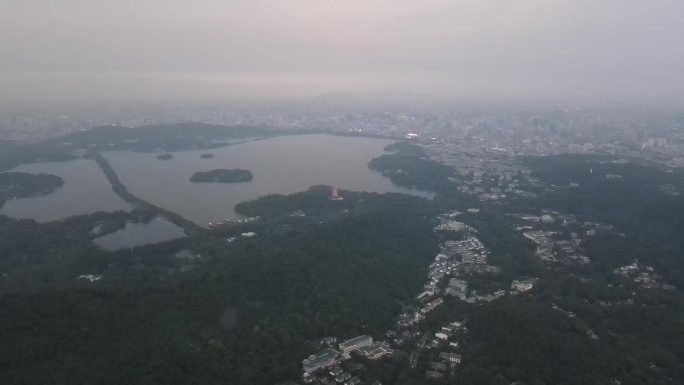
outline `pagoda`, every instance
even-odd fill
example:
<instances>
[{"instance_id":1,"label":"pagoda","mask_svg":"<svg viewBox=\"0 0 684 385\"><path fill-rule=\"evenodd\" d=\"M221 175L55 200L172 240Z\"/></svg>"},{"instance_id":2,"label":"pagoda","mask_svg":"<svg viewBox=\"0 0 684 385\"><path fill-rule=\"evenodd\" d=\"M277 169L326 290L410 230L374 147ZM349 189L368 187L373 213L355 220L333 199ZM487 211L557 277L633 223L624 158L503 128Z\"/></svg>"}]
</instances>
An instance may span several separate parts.
<instances>
[{"instance_id":1,"label":"pagoda","mask_svg":"<svg viewBox=\"0 0 684 385\"><path fill-rule=\"evenodd\" d=\"M335 186L333 186L331 191L330 200L336 201L343 200L343 196L342 198L339 194L338 188Z\"/></svg>"}]
</instances>

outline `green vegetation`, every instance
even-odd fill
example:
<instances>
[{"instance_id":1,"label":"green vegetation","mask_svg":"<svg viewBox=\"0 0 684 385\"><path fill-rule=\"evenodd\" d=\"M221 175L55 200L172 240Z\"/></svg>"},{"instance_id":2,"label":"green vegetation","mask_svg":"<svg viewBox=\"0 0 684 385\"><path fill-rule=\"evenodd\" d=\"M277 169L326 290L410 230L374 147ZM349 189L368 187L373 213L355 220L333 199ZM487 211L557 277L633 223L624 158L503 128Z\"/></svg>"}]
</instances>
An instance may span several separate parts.
<instances>
[{"instance_id":1,"label":"green vegetation","mask_svg":"<svg viewBox=\"0 0 684 385\"><path fill-rule=\"evenodd\" d=\"M54 175L44 174L34 174L19 172L5 172L0 174L0 201L8 199L24 198L33 196L49 194L57 188L62 186L64 182L62 178Z\"/></svg>"},{"instance_id":2,"label":"green vegetation","mask_svg":"<svg viewBox=\"0 0 684 385\"><path fill-rule=\"evenodd\" d=\"M136 267L139 255L134 258L122 258L110 253L105 252L91 242L92 238L112 232L124 227L127 222L147 222L153 218L155 214L147 211L135 210L132 212L96 213L71 217L63 220L45 223L37 223L32 220L16 220L0 215L0 293L33 291L46 289L53 290L70 286L78 282L74 279L81 274L98 274L106 270L110 274L131 283L141 279Z\"/></svg>"},{"instance_id":3,"label":"green vegetation","mask_svg":"<svg viewBox=\"0 0 684 385\"><path fill-rule=\"evenodd\" d=\"M256 231L258 238L239 240L227 245L222 238L199 236L173 245L172 249L189 248L203 256L201 265L184 275L174 268L178 262L164 257L164 245L120 252L115 263L109 267L114 259L92 247L84 249L77 255L94 259L101 269L88 268L93 262L81 267L81 272L104 274L105 279L93 284L75 280L75 276L65 274L63 283L49 280L61 290L19 291L7 285L0 296L2 307L2 339L5 343L0 356L4 378L11 383L37 382L118 384L131 381L138 384L177 383L212 383L259 384L276 382L298 377L300 359L308 353L304 341L326 335L348 336L363 332L380 337L404 302L410 300L421 287L427 264L437 249L431 228L429 200L401 195L362 194L341 202L329 201L327 188L316 188L293 196L294 200L314 203L299 208L309 211L321 202L328 202L327 210L335 219L312 215L302 220L278 217L231 231ZM260 199L250 204L255 209L283 212L281 196ZM227 328L222 320L226 310L237 320ZM123 270L131 277L125 281L120 279ZM167 280L169 268L176 272ZM140 279L151 274L147 284Z\"/></svg>"},{"instance_id":4,"label":"green vegetation","mask_svg":"<svg viewBox=\"0 0 684 385\"><path fill-rule=\"evenodd\" d=\"M683 175L644 164L624 164L609 157L558 156L524 160L543 183L533 188L538 195L492 204L458 192L452 181L453 171L428 159L420 146L401 142L387 148L394 152L373 160L368 165L399 184L434 191L433 201L404 195L344 192L344 201L329 200L330 187L318 186L290 196L273 195L237 205L238 214L261 217L258 221L206 231L195 226L188 238L109 253L92 244L93 237L119 229L130 221L148 221L159 213L189 227L184 219L130 195L100 152L90 151L119 195L143 209L125 212L91 214L43 224L0 216L0 371L4 383L99 384L265 384L298 379L301 359L311 353L312 342L328 334L344 338L364 333L380 339L406 305L412 304L426 279L426 268L437 252L438 237L432 230L436 214L456 210L465 212L456 219L476 228L478 237L491 252L490 263L502 267L502 273L469 277L472 287L484 291L503 288L524 275L540 278L532 293L506 297L488 304L470 304L448 297L419 328L421 334L454 320L466 320L468 329L460 341L463 362L446 384L610 384L676 384L684 380L684 298L680 292L649 289L616 278L611 269L636 258L655 267L669 282L682 287L684 249L682 211ZM598 234L581 244L592 262L585 266L559 266L540 263L528 241L515 232L511 212L536 212L541 208L572 213L585 220L597 220L616 225L616 232ZM200 137L185 137L192 124L175 127L132 129L103 128L69 136L70 146L163 151L214 145L206 138L221 139L214 126L197 126ZM399 351L396 359L366 363L363 372L388 384L422 384L424 369L439 348L422 355L417 371L406 367L407 354ZM76 277L84 273L104 276L94 283ZM42 191L41 184L26 183L25 192ZM250 239L239 235L248 230L258 234Z\"/></svg>"},{"instance_id":5,"label":"green vegetation","mask_svg":"<svg viewBox=\"0 0 684 385\"><path fill-rule=\"evenodd\" d=\"M478 207L479 213L463 213L458 219L478 228L478 236L492 252L490 263L503 267L503 272L496 276L468 278L474 288L495 289L517 277L530 275L542 278L531 296L510 297L485 305L471 305L452 299L430 316L423 330L434 330L446 322L458 319L468 319L469 331L461 342L464 361L448 384L602 384L617 380L624 384L657 384L678 383L684 376L684 345L679 337L684 331L684 298L680 292L645 289L619 280L613 273L613 269L636 258L655 267L668 281L682 287L682 258L684 247L682 240L682 197L676 193L684 191L684 175L679 171L660 170L649 164L629 164L607 157L558 156L526 159L535 176L546 184L557 185L547 190L536 186L538 196L516 199L502 206L477 201L448 188L447 173L430 181L430 185L438 187L434 203L443 210ZM627 236L607 232L591 238L582 245L593 262L587 266L574 268L543 265L531 252L529 244L513 231L514 224L505 212L536 212L541 208L575 214L584 219L610 223ZM408 159L422 155L410 145L403 145L398 153L384 156L383 167L391 176L408 167L429 167L423 162L409 164ZM424 377L401 372L397 383L414 384L424 382ZM408 186L416 186L426 171L419 168L409 174ZM424 372L432 353L422 359L418 369ZM590 338L593 332L599 339Z\"/></svg>"},{"instance_id":6,"label":"green vegetation","mask_svg":"<svg viewBox=\"0 0 684 385\"><path fill-rule=\"evenodd\" d=\"M100 212L84 216L90 220L78 222L84 226L83 231L86 231L88 226L92 226L92 220L96 220L96 225L90 229L90 238L93 239L112 233L125 228L128 223L147 223L153 220L157 215L157 213L151 210L141 209L135 209L130 212L119 211L111 213Z\"/></svg>"},{"instance_id":7,"label":"green vegetation","mask_svg":"<svg viewBox=\"0 0 684 385\"><path fill-rule=\"evenodd\" d=\"M406 142L400 142L387 146L384 150L397 152L386 154L372 160L368 163L368 167L373 170L381 172L383 176L388 177L394 183L401 186L431 191L435 192L445 190L449 184L447 178L453 174L453 170L449 167L428 159L422 147Z\"/></svg>"},{"instance_id":8,"label":"green vegetation","mask_svg":"<svg viewBox=\"0 0 684 385\"><path fill-rule=\"evenodd\" d=\"M573 213L582 217L605 222L615 226L617 231L629 235L625 237L608 234L604 234L589 240L585 246L597 260L597 267L607 274L618 266L631 263L635 258L654 267L663 274L666 280L679 287L684 289L684 258L677 257L684 254L684 215L684 171L666 171L650 165L622 162L610 157L562 156L526 159L527 164L533 169L533 175L548 183L565 187L574 182L578 186L569 188L556 188L537 198L524 200L516 203L522 207L541 207ZM610 178L606 175L617 175L622 176Z\"/></svg>"},{"instance_id":9,"label":"green vegetation","mask_svg":"<svg viewBox=\"0 0 684 385\"><path fill-rule=\"evenodd\" d=\"M46 144L18 144L0 141L0 171L10 169L24 163L29 163L41 161L58 161L71 160L76 158L72 153L69 147L57 142Z\"/></svg>"},{"instance_id":10,"label":"green vegetation","mask_svg":"<svg viewBox=\"0 0 684 385\"><path fill-rule=\"evenodd\" d=\"M523 383L532 384L604 384L616 379L623 384L659 384L678 383L673 379L681 379L684 367L680 358L683 352L681 342L677 337L683 330L684 303L680 294L651 292L643 293L635 299L635 304L601 305L597 298L619 300L631 296L630 290L583 282L563 275L549 273L548 277L540 281L532 296L507 297L485 306L472 306L452 299L430 318L429 322L435 327L447 321L467 317L468 332L461 341L465 354L463 363L450 383L474 385ZM573 317L553 308L554 304L564 311L572 311ZM590 338L591 333L597 334L598 339Z\"/></svg>"},{"instance_id":11,"label":"green vegetation","mask_svg":"<svg viewBox=\"0 0 684 385\"><path fill-rule=\"evenodd\" d=\"M197 183L200 182L229 183L238 183L247 182L253 180L253 175L249 170L237 169L217 169L203 172L196 172L191 176L190 181Z\"/></svg>"}]
</instances>

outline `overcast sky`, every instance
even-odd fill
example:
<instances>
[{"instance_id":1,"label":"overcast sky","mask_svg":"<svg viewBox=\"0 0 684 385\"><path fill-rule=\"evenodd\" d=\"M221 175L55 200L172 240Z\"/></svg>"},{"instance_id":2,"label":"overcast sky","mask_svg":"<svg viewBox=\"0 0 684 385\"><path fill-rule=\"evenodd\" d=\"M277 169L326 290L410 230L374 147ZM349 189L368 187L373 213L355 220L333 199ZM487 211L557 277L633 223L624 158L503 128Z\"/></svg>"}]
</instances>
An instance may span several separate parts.
<instances>
[{"instance_id":1,"label":"overcast sky","mask_svg":"<svg viewBox=\"0 0 684 385\"><path fill-rule=\"evenodd\" d=\"M187 0L0 0L0 99L63 98L96 98L108 95L120 97L211 97L248 95L298 97L327 92L359 92L395 90L464 98L588 100L592 101L681 102L684 98L684 0Z\"/></svg>"}]
</instances>

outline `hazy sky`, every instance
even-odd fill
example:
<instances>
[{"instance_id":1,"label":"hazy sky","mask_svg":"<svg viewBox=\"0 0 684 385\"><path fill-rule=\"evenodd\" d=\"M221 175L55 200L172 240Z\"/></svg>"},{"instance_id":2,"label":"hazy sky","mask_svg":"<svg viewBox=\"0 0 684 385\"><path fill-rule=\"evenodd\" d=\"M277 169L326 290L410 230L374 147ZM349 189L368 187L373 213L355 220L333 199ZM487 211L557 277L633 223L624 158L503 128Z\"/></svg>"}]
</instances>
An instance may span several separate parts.
<instances>
[{"instance_id":1,"label":"hazy sky","mask_svg":"<svg viewBox=\"0 0 684 385\"><path fill-rule=\"evenodd\" d=\"M394 90L469 98L528 99L572 99L594 101L678 102L684 100L684 0L187 0L0 0L0 100L43 98L154 97L285 96L301 96L340 91L357 92Z\"/></svg>"}]
</instances>

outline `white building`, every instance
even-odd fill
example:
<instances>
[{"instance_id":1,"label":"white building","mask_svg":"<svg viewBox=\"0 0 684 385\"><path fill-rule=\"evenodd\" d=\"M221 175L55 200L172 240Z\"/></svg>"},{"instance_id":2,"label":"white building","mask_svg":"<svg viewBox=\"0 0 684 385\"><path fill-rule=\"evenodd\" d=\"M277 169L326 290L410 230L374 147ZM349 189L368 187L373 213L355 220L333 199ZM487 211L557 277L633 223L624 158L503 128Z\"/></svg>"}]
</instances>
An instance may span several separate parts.
<instances>
[{"instance_id":1,"label":"white building","mask_svg":"<svg viewBox=\"0 0 684 385\"><path fill-rule=\"evenodd\" d=\"M435 337L443 341L445 341L449 339L448 335L441 332L437 332L436 334L435 332Z\"/></svg>"},{"instance_id":2,"label":"white building","mask_svg":"<svg viewBox=\"0 0 684 385\"><path fill-rule=\"evenodd\" d=\"M514 280L511 284L511 291L518 292L516 293L521 293L526 292L530 290L534 287L534 280Z\"/></svg>"},{"instance_id":3,"label":"white building","mask_svg":"<svg viewBox=\"0 0 684 385\"><path fill-rule=\"evenodd\" d=\"M339 349L344 353L349 353L355 350L364 347L373 345L373 340L371 336L365 335L361 335L345 341L339 344Z\"/></svg>"}]
</instances>

